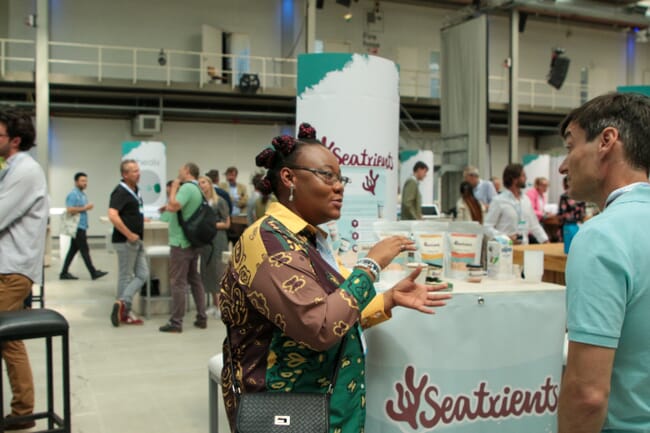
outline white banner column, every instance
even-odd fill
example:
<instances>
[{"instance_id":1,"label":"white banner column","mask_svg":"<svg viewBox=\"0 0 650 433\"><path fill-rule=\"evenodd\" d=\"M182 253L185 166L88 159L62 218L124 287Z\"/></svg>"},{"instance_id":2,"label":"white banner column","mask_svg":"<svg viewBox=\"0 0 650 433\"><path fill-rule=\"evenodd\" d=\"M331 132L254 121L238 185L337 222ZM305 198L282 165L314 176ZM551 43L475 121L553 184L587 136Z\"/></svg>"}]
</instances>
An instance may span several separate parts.
<instances>
[{"instance_id":1,"label":"white banner column","mask_svg":"<svg viewBox=\"0 0 650 433\"><path fill-rule=\"evenodd\" d=\"M49 184L49 107L50 100L49 85L49 13L48 0L37 0L36 4L37 10L35 24L36 28L35 59L36 111L36 141L39 145L36 147L37 159L44 171Z\"/></svg>"},{"instance_id":2,"label":"white banner column","mask_svg":"<svg viewBox=\"0 0 650 433\"><path fill-rule=\"evenodd\" d=\"M375 241L371 224L379 219L395 220L397 212L399 120L399 74L396 64L386 59L368 55L341 53L304 54L298 57L297 106L296 123L308 122L316 129L319 137L326 137L327 145L338 159L343 175L350 177L352 181L345 190L342 214L337 224L329 224L333 245L343 254L345 263L355 258L360 244Z\"/></svg>"},{"instance_id":3,"label":"white banner column","mask_svg":"<svg viewBox=\"0 0 650 433\"><path fill-rule=\"evenodd\" d=\"M508 162L513 163L518 162L518 137L519 129L518 106L518 87L519 65L519 22L520 18L518 10L513 9L511 13L510 30L510 71L509 112L508 132L509 140L509 155Z\"/></svg>"}]
</instances>

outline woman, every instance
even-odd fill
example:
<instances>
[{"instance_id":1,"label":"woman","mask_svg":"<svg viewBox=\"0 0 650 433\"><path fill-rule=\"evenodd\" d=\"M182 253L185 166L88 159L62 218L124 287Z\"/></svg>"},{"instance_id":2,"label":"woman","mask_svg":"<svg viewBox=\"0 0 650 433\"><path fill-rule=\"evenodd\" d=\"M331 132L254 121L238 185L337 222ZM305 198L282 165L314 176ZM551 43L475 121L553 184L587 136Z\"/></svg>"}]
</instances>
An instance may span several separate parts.
<instances>
[{"instance_id":1,"label":"woman","mask_svg":"<svg viewBox=\"0 0 650 433\"><path fill-rule=\"evenodd\" d=\"M568 177L563 177L563 185L564 191L560 196L558 208L558 215L561 226L561 237L564 243L564 250L565 254L568 254L571 242L580 227L577 225L585 220L586 212L586 207L584 202L577 202L569 197L567 192L568 188Z\"/></svg>"},{"instance_id":2,"label":"woman","mask_svg":"<svg viewBox=\"0 0 650 433\"><path fill-rule=\"evenodd\" d=\"M213 305L205 311L207 315L211 315L217 318L219 317L218 302L218 283L223 273L225 266L221 259L222 252L227 250L228 242L226 231L230 226L230 221L229 210L226 201L218 196L214 189L211 179L206 176L199 176L199 186L206 200L214 210L217 216L216 227L218 231L211 244L204 247L201 254L200 267L200 272L204 287L206 292L211 294Z\"/></svg>"},{"instance_id":3,"label":"woman","mask_svg":"<svg viewBox=\"0 0 650 433\"><path fill-rule=\"evenodd\" d=\"M233 380L229 366L232 359L238 382L245 393L271 391L324 392L334 369L333 361L343 337L348 334L342 352L338 377L330 403L330 431L361 432L365 419L364 355L362 329L388 319L394 306L401 305L427 313L433 313L430 307L443 306L450 295L434 293L447 285L427 286L413 283L421 269L416 270L388 291L376 296L373 284L378 273L400 252L415 250L414 242L403 236L393 236L376 244L351 272L339 270L322 232L317 226L340 217L346 178L341 176L337 158L319 142L294 141L293 137L283 136L273 140L272 145L257 156L256 164L267 169L264 191L274 192L278 202L270 204L266 214L246 230L235 246L232 260L222 281L220 300L222 319L227 326L231 345L224 343L224 367L222 371L222 390L231 428L234 432L237 402L231 388Z\"/></svg>"},{"instance_id":4,"label":"woman","mask_svg":"<svg viewBox=\"0 0 650 433\"><path fill-rule=\"evenodd\" d=\"M470 183L464 180L460 185L460 191L461 195L456 204L457 215L456 220L461 221L476 221L480 224L482 224L484 218L485 210L483 206L474 196L472 187Z\"/></svg>"}]
</instances>

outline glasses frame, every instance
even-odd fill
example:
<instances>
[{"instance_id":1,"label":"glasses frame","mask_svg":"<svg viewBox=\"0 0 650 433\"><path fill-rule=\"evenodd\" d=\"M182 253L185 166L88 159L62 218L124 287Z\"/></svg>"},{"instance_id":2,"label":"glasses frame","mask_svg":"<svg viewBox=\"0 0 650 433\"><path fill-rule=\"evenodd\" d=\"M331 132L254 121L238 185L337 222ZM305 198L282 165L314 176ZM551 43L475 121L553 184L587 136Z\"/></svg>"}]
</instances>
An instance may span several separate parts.
<instances>
[{"instance_id":1,"label":"glasses frame","mask_svg":"<svg viewBox=\"0 0 650 433\"><path fill-rule=\"evenodd\" d=\"M288 168L296 170L300 170L309 171L321 180L326 184L331 186L338 182L342 184L343 187L351 183L351 179L346 176L342 176L331 171L295 165L296 166L289 166Z\"/></svg>"}]
</instances>

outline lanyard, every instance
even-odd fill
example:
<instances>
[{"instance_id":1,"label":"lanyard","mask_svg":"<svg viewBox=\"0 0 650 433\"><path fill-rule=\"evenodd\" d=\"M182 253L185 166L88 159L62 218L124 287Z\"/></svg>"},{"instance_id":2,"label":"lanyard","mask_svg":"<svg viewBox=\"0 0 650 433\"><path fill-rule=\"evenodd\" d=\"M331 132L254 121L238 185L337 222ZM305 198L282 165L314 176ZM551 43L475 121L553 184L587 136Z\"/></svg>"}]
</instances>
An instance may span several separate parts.
<instances>
[{"instance_id":1,"label":"lanyard","mask_svg":"<svg viewBox=\"0 0 650 433\"><path fill-rule=\"evenodd\" d=\"M125 182L121 181L120 185L125 189L138 201L140 213L143 213L143 202L138 190L138 194L135 193Z\"/></svg>"},{"instance_id":2,"label":"lanyard","mask_svg":"<svg viewBox=\"0 0 650 433\"><path fill-rule=\"evenodd\" d=\"M624 194L632 190L636 187L648 188L650 185L646 182L636 182L617 189L610 194L606 201L605 208L606 208L613 202L618 198Z\"/></svg>"}]
</instances>

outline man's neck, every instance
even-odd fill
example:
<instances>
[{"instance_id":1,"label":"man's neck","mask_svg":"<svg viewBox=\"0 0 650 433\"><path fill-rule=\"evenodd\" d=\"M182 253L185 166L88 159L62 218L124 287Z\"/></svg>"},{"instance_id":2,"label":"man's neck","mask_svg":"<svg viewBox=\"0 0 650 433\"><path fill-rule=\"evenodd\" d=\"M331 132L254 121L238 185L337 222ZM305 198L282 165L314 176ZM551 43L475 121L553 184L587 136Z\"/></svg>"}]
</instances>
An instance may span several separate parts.
<instances>
[{"instance_id":1,"label":"man's neck","mask_svg":"<svg viewBox=\"0 0 650 433\"><path fill-rule=\"evenodd\" d=\"M511 192L515 198L519 199L521 195L521 189L518 187L514 185L512 187L508 188Z\"/></svg>"},{"instance_id":2,"label":"man's neck","mask_svg":"<svg viewBox=\"0 0 650 433\"><path fill-rule=\"evenodd\" d=\"M132 182L128 180L123 179L122 181L130 188L133 190L135 190L137 186L137 184Z\"/></svg>"}]
</instances>

